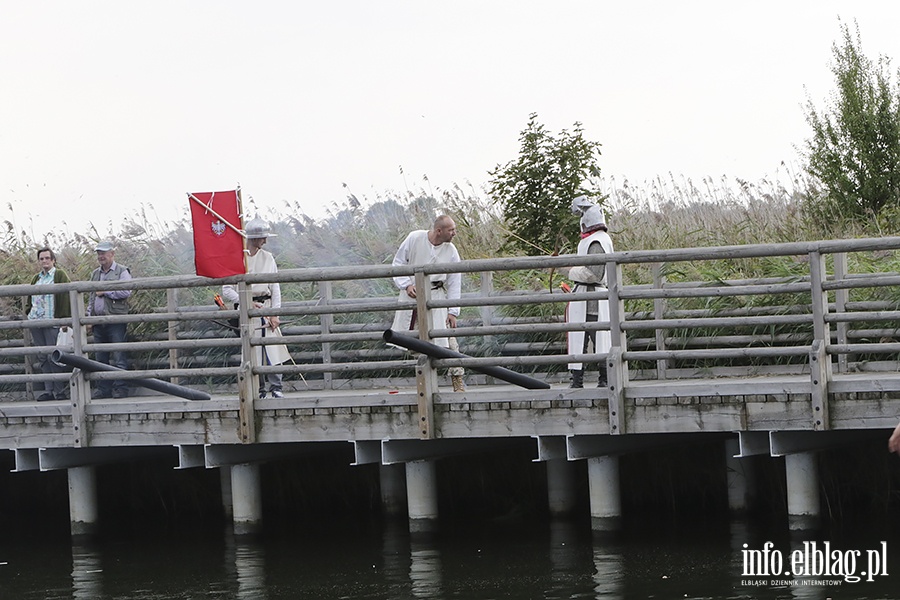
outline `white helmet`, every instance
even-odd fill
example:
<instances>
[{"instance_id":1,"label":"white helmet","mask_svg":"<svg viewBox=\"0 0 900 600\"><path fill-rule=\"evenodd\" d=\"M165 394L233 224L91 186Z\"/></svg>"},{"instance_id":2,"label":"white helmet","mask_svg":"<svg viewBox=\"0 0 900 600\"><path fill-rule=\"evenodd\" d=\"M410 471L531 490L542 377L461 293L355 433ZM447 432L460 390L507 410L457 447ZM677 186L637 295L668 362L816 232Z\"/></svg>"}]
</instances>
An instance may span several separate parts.
<instances>
[{"instance_id":1,"label":"white helmet","mask_svg":"<svg viewBox=\"0 0 900 600\"><path fill-rule=\"evenodd\" d=\"M572 214L581 215L581 231L586 232L595 230L601 227L606 227L606 219L604 214L598 205L585 195L581 195L573 199L572 204Z\"/></svg>"},{"instance_id":2,"label":"white helmet","mask_svg":"<svg viewBox=\"0 0 900 600\"><path fill-rule=\"evenodd\" d=\"M245 232L247 239L258 239L270 237L275 237L278 235L271 232L269 225L265 220L258 218L254 218L245 224Z\"/></svg>"}]
</instances>

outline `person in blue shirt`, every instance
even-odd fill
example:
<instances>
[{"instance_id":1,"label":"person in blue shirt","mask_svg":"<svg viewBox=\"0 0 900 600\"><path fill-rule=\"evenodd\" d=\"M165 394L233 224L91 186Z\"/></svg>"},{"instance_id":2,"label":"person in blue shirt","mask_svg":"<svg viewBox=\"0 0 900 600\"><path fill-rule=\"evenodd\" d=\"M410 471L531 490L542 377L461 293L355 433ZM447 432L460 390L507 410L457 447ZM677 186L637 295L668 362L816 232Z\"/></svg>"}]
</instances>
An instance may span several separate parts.
<instances>
[{"instance_id":1,"label":"person in blue shirt","mask_svg":"<svg viewBox=\"0 0 900 600\"><path fill-rule=\"evenodd\" d=\"M98 291L90 293L87 309L88 316L124 315L129 311L128 300L133 291L118 289L114 291ZM132 276L129 269L115 261L115 248L110 241L102 241L95 247L99 267L92 272L91 281L108 281L131 280ZM125 343L127 323L95 324L92 328L94 343ZM128 384L123 380L103 380L97 382L91 398L123 398L128 396ZM96 361L123 369L128 369L125 351L99 351L95 353Z\"/></svg>"}]
</instances>

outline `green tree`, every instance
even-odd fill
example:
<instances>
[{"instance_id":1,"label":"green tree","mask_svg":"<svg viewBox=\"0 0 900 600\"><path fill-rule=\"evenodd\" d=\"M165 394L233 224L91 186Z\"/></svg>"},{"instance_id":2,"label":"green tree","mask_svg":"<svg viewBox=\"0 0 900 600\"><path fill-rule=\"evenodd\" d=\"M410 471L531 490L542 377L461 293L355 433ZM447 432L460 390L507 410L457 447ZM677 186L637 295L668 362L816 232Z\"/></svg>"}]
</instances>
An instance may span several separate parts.
<instances>
[{"instance_id":1,"label":"green tree","mask_svg":"<svg viewBox=\"0 0 900 600\"><path fill-rule=\"evenodd\" d=\"M584 188L590 177L599 175L598 159L601 144L584 139L581 123L575 122L572 133L563 129L557 137L550 134L533 113L520 136L521 147L518 158L489 172L489 194L493 202L500 205L504 219L511 231L505 243L505 247L519 250L531 255L543 252L561 253L570 249L578 237L578 218L571 213L571 200L581 194L595 197L599 203L603 201L598 192Z\"/></svg>"},{"instance_id":2,"label":"green tree","mask_svg":"<svg viewBox=\"0 0 900 600\"><path fill-rule=\"evenodd\" d=\"M870 220L887 207L896 208L900 186L900 97L890 75L890 59L882 56L874 63L863 54L858 26L852 31L846 24L842 24L842 44L834 43L832 71L838 88L821 113L809 99L806 105L806 119L814 133L805 146L806 169L821 185L820 193L811 197L808 207L814 217L832 219Z\"/></svg>"}]
</instances>

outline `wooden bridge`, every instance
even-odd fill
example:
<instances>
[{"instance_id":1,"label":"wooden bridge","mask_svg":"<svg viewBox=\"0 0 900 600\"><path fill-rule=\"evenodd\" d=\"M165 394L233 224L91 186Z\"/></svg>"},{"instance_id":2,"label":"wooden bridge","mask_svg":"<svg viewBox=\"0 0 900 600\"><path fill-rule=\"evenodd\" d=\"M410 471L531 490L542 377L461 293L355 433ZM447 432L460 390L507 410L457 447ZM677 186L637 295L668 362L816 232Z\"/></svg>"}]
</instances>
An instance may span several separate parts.
<instances>
[{"instance_id":1,"label":"wooden bridge","mask_svg":"<svg viewBox=\"0 0 900 600\"><path fill-rule=\"evenodd\" d=\"M433 461L453 453L483 451L524 438L534 440L537 460L547 462L551 511L566 512L571 506L572 462L587 459L593 517L600 528L618 518L618 454L709 436L722 437L728 457L733 508L740 510L748 483L739 458L757 454L786 457L791 526L806 527L819 513L815 450L884 435L900 416L900 346L897 329L900 275L880 267L900 248L900 237L615 253L607 255L487 259L417 268L370 266L295 269L216 280L187 276L140 278L122 283L73 282L52 287L70 294L74 317L52 321L75 328L74 355L90 358L97 350L127 350L133 369L119 374L81 370L49 376L34 373L34 359L54 348L31 346L29 328L49 323L9 318L0 322L0 448L15 452L16 471L69 469L72 531L88 532L97 518L92 492L94 465L161 453L177 453L179 467L227 467L223 493L238 530L252 530L259 520L259 461L353 445L357 464L380 464L383 502L388 511L405 504L412 524L426 524L436 518ZM424 339L454 335L469 358L433 360L387 346L381 338L398 306L390 276L413 274L422 285L429 274L452 271L464 273L464 296L460 302L435 301L426 292L417 299L421 315L427 307L461 305L462 313L457 330L428 322ZM209 400L191 400L139 389L129 398L91 400L91 386L99 380L156 378L210 393ZM223 283L233 283L248 300L248 283L278 281L287 300L280 309L218 310L210 299ZM517 289L511 282L537 279L557 282L566 266L606 264L608 290L564 295L557 289ZM135 290L135 310L126 316L86 317L84 297L89 291L118 287ZM608 299L610 322L568 326L562 319L565 299ZM567 355L564 332L577 329L610 331L613 349L607 354ZM605 363L610 386L569 389L566 362ZM479 367L499 365L548 382L550 390L527 390L478 374ZM269 366L253 365L253 345L282 343L289 345L296 364ZM94 344L87 331L92 324L129 322L129 340L122 344ZM34 402L36 381L68 380L70 400ZM275 371L285 374L286 398L258 398L256 378ZM276 314L281 316L283 337L250 338L251 319ZM442 374L448 366L466 367L467 391L452 392ZM29 295L32 285L0 286L0 298ZM745 275L724 280L697 275L727 272ZM753 272L783 272L781 277L753 277Z\"/></svg>"}]
</instances>

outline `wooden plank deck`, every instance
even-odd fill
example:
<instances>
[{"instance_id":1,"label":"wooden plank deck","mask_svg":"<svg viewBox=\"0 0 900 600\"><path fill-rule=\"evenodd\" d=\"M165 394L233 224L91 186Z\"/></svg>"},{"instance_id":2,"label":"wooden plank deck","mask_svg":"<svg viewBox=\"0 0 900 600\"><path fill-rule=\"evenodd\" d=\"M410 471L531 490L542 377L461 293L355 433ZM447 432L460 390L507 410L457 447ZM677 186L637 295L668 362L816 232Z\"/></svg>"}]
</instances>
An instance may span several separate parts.
<instances>
[{"instance_id":1,"label":"wooden plank deck","mask_svg":"<svg viewBox=\"0 0 900 600\"><path fill-rule=\"evenodd\" d=\"M759 377L631 381L625 389L624 434L812 430L812 413L808 375L772 375ZM466 392L456 393L442 387L434 397L436 432L442 438L609 435L608 389L603 388L569 389L566 384L557 384L546 390L527 390L511 385L470 385ZM309 390L288 393L284 399L267 398L254 401L259 443L409 439L418 439L416 389L364 389ZM126 446L240 443L238 425L240 400L236 394L223 394L209 400L193 401L165 395L150 395L90 401L85 408L82 446ZM835 374L829 385L830 429L876 429L894 427L900 414L900 372ZM0 448L73 447L73 401L0 402Z\"/></svg>"}]
</instances>

